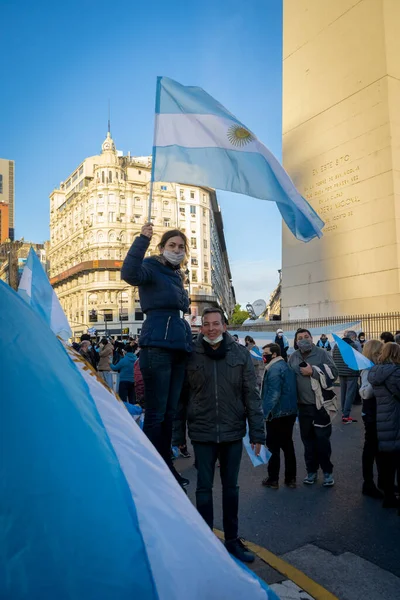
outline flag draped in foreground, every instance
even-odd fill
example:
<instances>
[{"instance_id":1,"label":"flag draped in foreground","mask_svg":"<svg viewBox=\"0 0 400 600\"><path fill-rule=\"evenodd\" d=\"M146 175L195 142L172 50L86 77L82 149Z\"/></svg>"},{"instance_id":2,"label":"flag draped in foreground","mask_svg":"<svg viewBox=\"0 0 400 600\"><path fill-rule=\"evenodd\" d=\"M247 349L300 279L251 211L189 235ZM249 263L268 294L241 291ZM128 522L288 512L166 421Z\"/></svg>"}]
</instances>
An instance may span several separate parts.
<instances>
[{"instance_id":1,"label":"flag draped in foreground","mask_svg":"<svg viewBox=\"0 0 400 600\"><path fill-rule=\"evenodd\" d=\"M187 498L152 445L116 397L102 387L105 393L99 394L95 372L77 363L40 317L10 288L0 281L1 310L0 315L0 350L3 362L0 410L0 436L3 459L0 464L0 598L76 600L86 598L101 600L168 600L242 598L257 600L276 599L275 594L254 575L233 561ZM87 377L94 379L90 386Z\"/></svg>"},{"instance_id":2,"label":"flag draped in foreground","mask_svg":"<svg viewBox=\"0 0 400 600\"><path fill-rule=\"evenodd\" d=\"M373 368L374 363L350 345L335 334L333 334L334 340L338 346L340 352L344 362L350 368L356 371Z\"/></svg>"},{"instance_id":3,"label":"flag draped in foreground","mask_svg":"<svg viewBox=\"0 0 400 600\"><path fill-rule=\"evenodd\" d=\"M297 239L307 242L315 237L321 237L324 223L313 209L297 190L287 173L275 157L257 138L254 134L212 97L201 88L182 85L167 77L158 77L157 82L155 131L153 153L153 181L172 181L221 189L275 202L285 222Z\"/></svg>"},{"instance_id":4,"label":"flag draped in foreground","mask_svg":"<svg viewBox=\"0 0 400 600\"><path fill-rule=\"evenodd\" d=\"M26 264L24 268L18 288L18 292L23 298L44 320L56 335L67 341L72 335L71 329L56 294L51 285L38 257L31 246Z\"/></svg>"}]
</instances>

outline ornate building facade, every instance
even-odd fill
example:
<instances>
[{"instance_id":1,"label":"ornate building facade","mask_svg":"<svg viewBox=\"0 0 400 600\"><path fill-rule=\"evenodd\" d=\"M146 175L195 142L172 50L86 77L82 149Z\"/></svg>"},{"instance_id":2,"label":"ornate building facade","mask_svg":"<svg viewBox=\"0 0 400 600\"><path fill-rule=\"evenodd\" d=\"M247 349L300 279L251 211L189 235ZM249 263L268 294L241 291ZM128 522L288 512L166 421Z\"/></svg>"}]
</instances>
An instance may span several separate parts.
<instances>
[{"instance_id":1,"label":"ornate building facade","mask_svg":"<svg viewBox=\"0 0 400 600\"><path fill-rule=\"evenodd\" d=\"M100 334L140 333L144 316L141 309L137 290L120 279L122 262L133 241L148 218L148 200L151 170L151 158L124 156L117 150L109 132L99 155L87 158L50 196L50 279L76 337L92 326ZM178 228L186 233L190 246L190 255L187 266L187 287L192 300L192 324L205 305L215 304L221 306L228 316L233 312L235 300L224 236L222 218L214 190L172 183L153 183L152 220L155 232L148 253L154 253L163 233L168 229Z\"/></svg>"}]
</instances>

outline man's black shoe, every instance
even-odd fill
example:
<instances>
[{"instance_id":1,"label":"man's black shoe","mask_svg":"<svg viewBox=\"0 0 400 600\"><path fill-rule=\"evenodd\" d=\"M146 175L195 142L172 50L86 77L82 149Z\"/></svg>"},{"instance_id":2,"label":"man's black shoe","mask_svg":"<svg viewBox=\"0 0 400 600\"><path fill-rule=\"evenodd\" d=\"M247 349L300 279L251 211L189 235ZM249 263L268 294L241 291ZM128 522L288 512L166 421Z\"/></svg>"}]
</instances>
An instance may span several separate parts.
<instances>
[{"instance_id":1,"label":"man's black shoe","mask_svg":"<svg viewBox=\"0 0 400 600\"><path fill-rule=\"evenodd\" d=\"M225 546L229 553L231 554L241 561L246 563L250 563L254 562L255 558L254 554L245 546L241 539L237 539L232 541L225 541Z\"/></svg>"},{"instance_id":2,"label":"man's black shoe","mask_svg":"<svg viewBox=\"0 0 400 600\"><path fill-rule=\"evenodd\" d=\"M172 473L175 478L179 484L182 488L188 486L190 482L189 480L181 476L173 466L171 469L171 471Z\"/></svg>"},{"instance_id":3,"label":"man's black shoe","mask_svg":"<svg viewBox=\"0 0 400 600\"><path fill-rule=\"evenodd\" d=\"M366 483L364 482L362 490L363 495L378 499L383 499L384 495L375 485L374 483Z\"/></svg>"}]
</instances>

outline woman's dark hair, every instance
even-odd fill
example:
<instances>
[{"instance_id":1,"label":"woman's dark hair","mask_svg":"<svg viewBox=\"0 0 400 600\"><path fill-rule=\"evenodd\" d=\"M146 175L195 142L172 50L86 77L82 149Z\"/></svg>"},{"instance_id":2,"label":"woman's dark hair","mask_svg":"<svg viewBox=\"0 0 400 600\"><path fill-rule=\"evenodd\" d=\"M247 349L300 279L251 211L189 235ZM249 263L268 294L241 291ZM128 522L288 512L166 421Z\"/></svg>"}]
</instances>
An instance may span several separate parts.
<instances>
[{"instance_id":1,"label":"woman's dark hair","mask_svg":"<svg viewBox=\"0 0 400 600\"><path fill-rule=\"evenodd\" d=\"M364 332L360 332L358 335L358 337L359 341L362 336L365 340L365 334Z\"/></svg>"},{"instance_id":2,"label":"woman's dark hair","mask_svg":"<svg viewBox=\"0 0 400 600\"><path fill-rule=\"evenodd\" d=\"M124 348L125 352L128 353L134 353L134 348L130 345L126 345Z\"/></svg>"},{"instance_id":3,"label":"woman's dark hair","mask_svg":"<svg viewBox=\"0 0 400 600\"><path fill-rule=\"evenodd\" d=\"M297 339L298 334L304 333L308 333L312 339L312 335L311 333L308 329L302 328L298 328L300 329L297 329L294 340L294 349L297 350L298 350Z\"/></svg>"},{"instance_id":4,"label":"woman's dark hair","mask_svg":"<svg viewBox=\"0 0 400 600\"><path fill-rule=\"evenodd\" d=\"M100 343L104 345L107 345L109 342L107 338L105 337L102 338Z\"/></svg>"},{"instance_id":5,"label":"woman's dark hair","mask_svg":"<svg viewBox=\"0 0 400 600\"><path fill-rule=\"evenodd\" d=\"M250 343L255 345L255 343L254 339L250 336L249 335L245 337L245 344Z\"/></svg>"},{"instance_id":6,"label":"woman's dark hair","mask_svg":"<svg viewBox=\"0 0 400 600\"><path fill-rule=\"evenodd\" d=\"M179 237L183 240L185 249L185 253L188 254L189 251L187 238L185 234L181 231L177 229L173 230L170 230L165 232L162 237L158 246L159 251L161 251L165 246L169 239L173 238L174 237Z\"/></svg>"},{"instance_id":7,"label":"woman's dark hair","mask_svg":"<svg viewBox=\"0 0 400 600\"><path fill-rule=\"evenodd\" d=\"M393 334L390 332L383 332L384 333L381 333L380 338L384 343L395 342Z\"/></svg>"}]
</instances>

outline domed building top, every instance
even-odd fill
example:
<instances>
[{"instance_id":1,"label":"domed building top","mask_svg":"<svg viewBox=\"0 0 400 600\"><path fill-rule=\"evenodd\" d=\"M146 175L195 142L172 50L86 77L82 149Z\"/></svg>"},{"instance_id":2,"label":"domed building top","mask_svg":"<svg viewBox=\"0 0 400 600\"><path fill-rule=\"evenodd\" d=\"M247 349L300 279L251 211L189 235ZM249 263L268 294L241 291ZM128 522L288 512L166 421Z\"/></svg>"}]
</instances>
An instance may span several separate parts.
<instances>
[{"instance_id":1,"label":"domed building top","mask_svg":"<svg viewBox=\"0 0 400 600\"><path fill-rule=\"evenodd\" d=\"M116 151L115 143L111 137L110 131L107 131L107 136L105 140L102 145L102 153L106 152L110 152L110 151L115 153Z\"/></svg>"}]
</instances>

